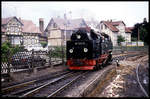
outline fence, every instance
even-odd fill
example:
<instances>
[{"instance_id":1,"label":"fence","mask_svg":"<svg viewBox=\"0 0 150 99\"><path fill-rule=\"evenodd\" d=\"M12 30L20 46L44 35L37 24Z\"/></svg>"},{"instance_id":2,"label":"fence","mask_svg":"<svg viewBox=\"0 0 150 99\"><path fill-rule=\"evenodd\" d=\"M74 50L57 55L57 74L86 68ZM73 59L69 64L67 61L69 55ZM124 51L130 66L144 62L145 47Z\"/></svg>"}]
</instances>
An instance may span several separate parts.
<instances>
[{"instance_id":1,"label":"fence","mask_svg":"<svg viewBox=\"0 0 150 99\"><path fill-rule=\"evenodd\" d=\"M49 47L49 53L50 61L50 65L52 65L52 66L57 63L62 63L63 65L66 61L66 46L53 46Z\"/></svg>"},{"instance_id":2,"label":"fence","mask_svg":"<svg viewBox=\"0 0 150 99\"><path fill-rule=\"evenodd\" d=\"M15 72L27 70L33 70L34 68L38 68L53 67L55 65L60 64L64 64L66 60L66 56L65 51L66 53L65 49L66 50L65 46L61 47L62 46L52 46L54 47L49 47L49 51L37 51L31 50L33 51L22 50L18 52L13 55L11 55L8 51L7 55L3 56L0 57L2 58L1 65L1 72L2 76L5 75L11 76L10 75L11 72Z\"/></svg>"},{"instance_id":3,"label":"fence","mask_svg":"<svg viewBox=\"0 0 150 99\"><path fill-rule=\"evenodd\" d=\"M147 46L115 46L113 47L113 51L114 55L116 53L122 53L126 52L139 51L148 52L149 47Z\"/></svg>"}]
</instances>

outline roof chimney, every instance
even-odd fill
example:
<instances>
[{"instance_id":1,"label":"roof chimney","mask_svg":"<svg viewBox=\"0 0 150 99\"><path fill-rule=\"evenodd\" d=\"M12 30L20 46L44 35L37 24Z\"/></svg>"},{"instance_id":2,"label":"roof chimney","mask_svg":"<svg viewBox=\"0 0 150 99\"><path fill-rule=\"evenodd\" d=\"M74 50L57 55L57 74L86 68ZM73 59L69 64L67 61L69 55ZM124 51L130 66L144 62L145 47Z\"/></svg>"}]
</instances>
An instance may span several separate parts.
<instances>
[{"instance_id":1,"label":"roof chimney","mask_svg":"<svg viewBox=\"0 0 150 99\"><path fill-rule=\"evenodd\" d=\"M41 32L44 33L44 23L43 18L39 18L39 27Z\"/></svg>"},{"instance_id":2,"label":"roof chimney","mask_svg":"<svg viewBox=\"0 0 150 99\"><path fill-rule=\"evenodd\" d=\"M21 17L19 17L19 21L21 21Z\"/></svg>"}]
</instances>

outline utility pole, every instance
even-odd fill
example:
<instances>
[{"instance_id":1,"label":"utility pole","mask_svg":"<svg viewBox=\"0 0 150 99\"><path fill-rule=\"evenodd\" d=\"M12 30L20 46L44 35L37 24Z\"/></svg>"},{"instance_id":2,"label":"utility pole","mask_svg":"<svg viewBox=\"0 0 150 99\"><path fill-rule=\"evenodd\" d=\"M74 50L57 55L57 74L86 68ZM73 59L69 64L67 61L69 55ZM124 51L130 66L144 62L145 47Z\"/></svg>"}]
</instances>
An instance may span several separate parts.
<instances>
[{"instance_id":1,"label":"utility pole","mask_svg":"<svg viewBox=\"0 0 150 99\"><path fill-rule=\"evenodd\" d=\"M140 39L139 27L138 28L138 42Z\"/></svg>"},{"instance_id":2,"label":"utility pole","mask_svg":"<svg viewBox=\"0 0 150 99\"><path fill-rule=\"evenodd\" d=\"M65 25L64 34L62 34L62 41L61 45L62 49L62 64L65 65L64 62L64 48L63 47L65 46L66 40L66 30L67 26L66 28L67 22L67 17L65 12L64 17L65 22L64 25Z\"/></svg>"},{"instance_id":3,"label":"utility pole","mask_svg":"<svg viewBox=\"0 0 150 99\"><path fill-rule=\"evenodd\" d=\"M140 27L138 25L138 37L137 46L140 44L138 43L140 39L140 35L139 30Z\"/></svg>"}]
</instances>

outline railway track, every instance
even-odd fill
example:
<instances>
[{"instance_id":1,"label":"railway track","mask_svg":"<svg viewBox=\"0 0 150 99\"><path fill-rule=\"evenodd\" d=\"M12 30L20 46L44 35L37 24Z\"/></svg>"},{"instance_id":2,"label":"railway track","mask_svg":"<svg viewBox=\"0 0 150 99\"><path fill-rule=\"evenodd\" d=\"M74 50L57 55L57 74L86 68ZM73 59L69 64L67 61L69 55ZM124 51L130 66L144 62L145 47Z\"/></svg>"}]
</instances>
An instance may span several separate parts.
<instances>
[{"instance_id":1,"label":"railway track","mask_svg":"<svg viewBox=\"0 0 150 99\"><path fill-rule=\"evenodd\" d=\"M88 71L84 72L86 71L73 72L67 71L68 72L63 72L50 77L47 77L43 79L42 78L40 79L30 81L19 84L14 85L9 87L3 88L2 89L2 96L5 97L13 96L16 97L44 97L42 96L47 97L52 97L57 96L57 94L64 90L66 88L73 83L79 78L83 75L87 73L88 73ZM119 60L123 60L129 57L133 57L134 56L139 55L139 53L137 54L132 54L130 55L126 54L122 54L119 56L113 57L113 61Z\"/></svg>"},{"instance_id":2,"label":"railway track","mask_svg":"<svg viewBox=\"0 0 150 99\"><path fill-rule=\"evenodd\" d=\"M142 85L140 81L139 74L139 68L141 65L141 63L142 59L141 59L136 68L136 73L137 81L139 85L141 90L147 98L148 97L150 96L148 94Z\"/></svg>"},{"instance_id":3,"label":"railway track","mask_svg":"<svg viewBox=\"0 0 150 99\"><path fill-rule=\"evenodd\" d=\"M36 80L31 81L27 82L12 86L5 88L2 89L3 97L11 97L9 96L18 97L45 97L43 96L48 97L52 97L54 96L61 91L77 80L77 79L85 73L87 72L83 71L77 71L79 72L75 71L77 72L65 72L57 75L53 76L53 78ZM49 90L50 89L52 90Z\"/></svg>"},{"instance_id":4,"label":"railway track","mask_svg":"<svg viewBox=\"0 0 150 99\"><path fill-rule=\"evenodd\" d=\"M53 97L58 95L56 94L58 94L64 90L64 89L68 87L76 81L78 80L76 79L78 79L85 74L89 73L88 72L88 71L81 73L74 78L72 80L65 84L61 87L47 96L48 97Z\"/></svg>"},{"instance_id":5,"label":"railway track","mask_svg":"<svg viewBox=\"0 0 150 99\"><path fill-rule=\"evenodd\" d=\"M57 77L59 77L68 73L70 73L70 71L65 71L60 73L50 76L52 75L48 76L39 78L35 80L32 80L17 84L12 85L4 88L2 88L2 96L6 96L17 95L15 94L20 93L27 90L30 90L36 86L41 86L39 85L45 82L45 81L53 79Z\"/></svg>"},{"instance_id":6,"label":"railway track","mask_svg":"<svg viewBox=\"0 0 150 99\"><path fill-rule=\"evenodd\" d=\"M56 94L62 91L71 84L75 81L81 76L87 72L72 72L70 73L69 73L58 78L56 78L51 81L46 82L45 84L34 89L21 95L21 97L32 97L30 96L35 97L52 97L58 95Z\"/></svg>"}]
</instances>

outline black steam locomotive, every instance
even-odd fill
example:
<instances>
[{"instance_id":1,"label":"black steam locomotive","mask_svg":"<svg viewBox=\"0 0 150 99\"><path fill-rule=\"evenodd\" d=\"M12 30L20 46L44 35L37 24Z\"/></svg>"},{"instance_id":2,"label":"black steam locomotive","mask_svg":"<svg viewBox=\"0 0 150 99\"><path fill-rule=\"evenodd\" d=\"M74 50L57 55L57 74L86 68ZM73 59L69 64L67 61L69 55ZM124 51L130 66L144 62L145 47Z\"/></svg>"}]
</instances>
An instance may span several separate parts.
<instances>
[{"instance_id":1,"label":"black steam locomotive","mask_svg":"<svg viewBox=\"0 0 150 99\"><path fill-rule=\"evenodd\" d=\"M70 70L92 70L100 68L102 66L110 61L111 61L112 55L111 56L112 48L112 43L110 38L107 34L101 33L97 33L93 30L92 29L89 31L86 29L79 29L71 35L71 40L69 41L67 41L67 66L68 66Z\"/></svg>"}]
</instances>

